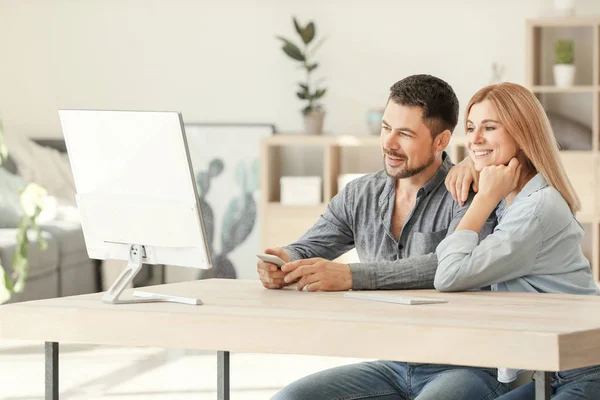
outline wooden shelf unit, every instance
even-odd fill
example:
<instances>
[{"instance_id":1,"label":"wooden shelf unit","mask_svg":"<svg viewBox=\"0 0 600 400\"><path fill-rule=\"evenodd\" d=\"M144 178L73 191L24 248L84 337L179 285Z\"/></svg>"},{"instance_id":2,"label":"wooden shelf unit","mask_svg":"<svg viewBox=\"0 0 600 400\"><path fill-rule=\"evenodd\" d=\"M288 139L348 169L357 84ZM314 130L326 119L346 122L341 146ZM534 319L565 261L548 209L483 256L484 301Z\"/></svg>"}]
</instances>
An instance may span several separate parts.
<instances>
[{"instance_id":1,"label":"wooden shelf unit","mask_svg":"<svg viewBox=\"0 0 600 400\"><path fill-rule=\"evenodd\" d=\"M591 119L590 124L592 134L590 151L561 151L562 160L570 180L582 202L582 208L576 217L586 227L586 236L582 245L586 254L590 261L595 279L600 283L600 171L599 166L600 148L599 144L600 84L600 17L585 18L576 17L556 18L533 19L526 22L526 85L537 94L551 93L555 96L560 96L567 102L577 103L577 96L591 96ZM548 79L543 80L544 68L547 76L549 67L548 60L554 58L552 43L544 42L544 34L553 39L575 39L575 61L578 77L575 86L568 88L558 88L548 83Z\"/></svg>"},{"instance_id":2,"label":"wooden shelf unit","mask_svg":"<svg viewBox=\"0 0 600 400\"><path fill-rule=\"evenodd\" d=\"M530 86L529 89L534 93L593 93L600 90L600 87L593 85L582 85L574 86L566 88L558 87L547 85L543 86Z\"/></svg>"},{"instance_id":3,"label":"wooden shelf unit","mask_svg":"<svg viewBox=\"0 0 600 400\"><path fill-rule=\"evenodd\" d=\"M261 249L284 245L296 240L312 225L325 210L329 202L338 192L337 179L341 172L343 149L365 149L372 155L379 155L380 136L312 136L293 134L279 134L263 140L261 146L261 205ZM279 202L280 198L280 183L282 164L281 149L299 149L308 147L317 149L323 152L322 165L322 203L318 205L299 206L295 205L283 205ZM361 171L365 173L375 172L382 167Z\"/></svg>"},{"instance_id":4,"label":"wooden shelf unit","mask_svg":"<svg viewBox=\"0 0 600 400\"><path fill-rule=\"evenodd\" d=\"M562 104L578 104L582 96L591 96L591 110L586 110L592 115L588 123L591 128L591 151L561 151L562 160L570 180L582 203L582 208L577 217L586 229L586 236L582 244L587 257L590 261L596 282L600 284L600 145L600 17L566 17L564 18L552 18L532 19L527 21L525 38L526 42L526 86L543 100L546 93L552 96L560 96ZM557 88L549 78L554 58L554 41L558 39L573 39L575 43L575 64L577 69L575 85L568 88ZM564 107L559 111L567 111L568 107ZM577 116L565 114L574 118Z\"/></svg>"}]
</instances>

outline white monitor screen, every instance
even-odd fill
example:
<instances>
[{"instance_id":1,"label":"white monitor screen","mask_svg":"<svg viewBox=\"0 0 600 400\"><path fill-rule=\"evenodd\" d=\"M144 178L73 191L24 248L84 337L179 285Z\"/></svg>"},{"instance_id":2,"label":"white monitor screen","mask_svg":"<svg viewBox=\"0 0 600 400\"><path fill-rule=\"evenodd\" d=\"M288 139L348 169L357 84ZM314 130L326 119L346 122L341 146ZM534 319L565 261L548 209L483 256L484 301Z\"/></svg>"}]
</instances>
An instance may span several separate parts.
<instances>
[{"instance_id":1,"label":"white monitor screen","mask_svg":"<svg viewBox=\"0 0 600 400\"><path fill-rule=\"evenodd\" d=\"M76 110L59 110L60 118L77 191L77 204L80 212L83 230L89 257L97 259L128 259L131 245L142 245L145 250L144 263L176 265L198 268L211 268L211 258L205 238L202 218L181 115L175 112Z\"/></svg>"}]
</instances>

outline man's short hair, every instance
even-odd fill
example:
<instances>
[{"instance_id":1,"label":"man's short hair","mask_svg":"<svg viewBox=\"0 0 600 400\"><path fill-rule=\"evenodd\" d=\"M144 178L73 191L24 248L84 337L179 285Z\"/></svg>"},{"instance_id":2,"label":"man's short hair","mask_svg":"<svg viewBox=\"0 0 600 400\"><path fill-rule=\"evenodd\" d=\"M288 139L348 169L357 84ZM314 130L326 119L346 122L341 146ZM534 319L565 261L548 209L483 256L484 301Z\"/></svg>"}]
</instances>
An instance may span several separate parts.
<instances>
[{"instance_id":1,"label":"man's short hair","mask_svg":"<svg viewBox=\"0 0 600 400\"><path fill-rule=\"evenodd\" d=\"M407 77L395 83L390 89L390 93L388 101L390 100L399 105L412 106L421 106L423 115L422 117L425 125L430 129L433 138L445 130L449 130L452 133L458 122L459 106L458 98L450 85L441 79L430 75L421 74Z\"/></svg>"}]
</instances>

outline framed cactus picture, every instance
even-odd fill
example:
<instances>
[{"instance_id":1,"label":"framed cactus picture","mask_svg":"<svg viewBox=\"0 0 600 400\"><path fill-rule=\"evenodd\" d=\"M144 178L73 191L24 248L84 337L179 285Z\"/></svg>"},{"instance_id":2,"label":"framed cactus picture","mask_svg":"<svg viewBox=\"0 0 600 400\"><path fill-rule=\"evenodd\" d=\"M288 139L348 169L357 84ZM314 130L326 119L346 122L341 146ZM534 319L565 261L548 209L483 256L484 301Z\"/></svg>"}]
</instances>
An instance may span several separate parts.
<instances>
[{"instance_id":1,"label":"framed cactus picture","mask_svg":"<svg viewBox=\"0 0 600 400\"><path fill-rule=\"evenodd\" d=\"M260 157L260 143L263 138L273 135L275 128L272 124L215 124L191 123L185 125L186 134L208 241L212 252L213 268L208 270L201 270L199 278L228 278L257 279L255 256L260 246L259 211L260 187L259 183Z\"/></svg>"}]
</instances>

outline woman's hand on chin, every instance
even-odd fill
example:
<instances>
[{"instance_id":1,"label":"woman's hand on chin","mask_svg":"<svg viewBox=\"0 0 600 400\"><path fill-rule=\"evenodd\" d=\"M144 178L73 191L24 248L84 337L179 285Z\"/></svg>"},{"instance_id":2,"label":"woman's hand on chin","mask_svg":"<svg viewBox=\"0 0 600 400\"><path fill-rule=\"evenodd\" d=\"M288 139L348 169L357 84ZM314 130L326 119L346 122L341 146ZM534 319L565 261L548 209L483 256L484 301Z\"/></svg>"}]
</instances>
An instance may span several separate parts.
<instances>
[{"instance_id":1,"label":"woman's hand on chin","mask_svg":"<svg viewBox=\"0 0 600 400\"><path fill-rule=\"evenodd\" d=\"M479 181L479 191L478 195L484 197L488 198L498 203L517 188L522 167L517 158L512 158L507 166L503 165L488 166L483 168L480 174Z\"/></svg>"}]
</instances>

